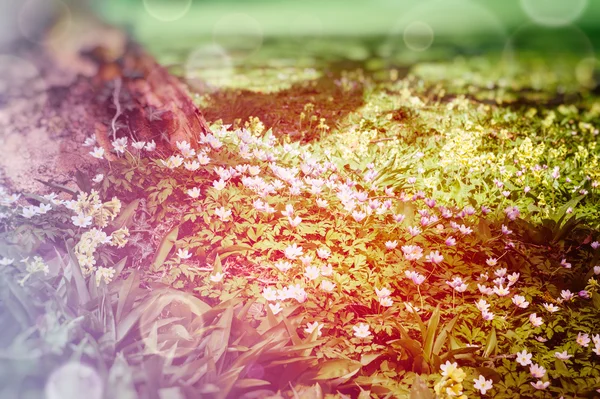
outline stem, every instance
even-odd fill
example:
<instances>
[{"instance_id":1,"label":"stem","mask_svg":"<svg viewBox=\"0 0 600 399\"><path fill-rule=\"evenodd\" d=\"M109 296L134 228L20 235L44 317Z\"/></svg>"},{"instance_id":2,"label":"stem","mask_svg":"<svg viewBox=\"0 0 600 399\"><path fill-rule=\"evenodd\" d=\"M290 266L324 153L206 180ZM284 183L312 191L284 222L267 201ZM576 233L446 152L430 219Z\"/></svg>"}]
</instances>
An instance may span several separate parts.
<instances>
[{"instance_id":1,"label":"stem","mask_svg":"<svg viewBox=\"0 0 600 399\"><path fill-rule=\"evenodd\" d=\"M417 285L417 288L420 300L421 308L422 310L423 308L423 301L422 296L420 290L420 285Z\"/></svg>"},{"instance_id":2,"label":"stem","mask_svg":"<svg viewBox=\"0 0 600 399\"><path fill-rule=\"evenodd\" d=\"M122 81L119 77L115 82L115 87L113 93L113 103L116 107L116 111L114 116L111 122L112 134L113 140L117 139L116 138L116 122L121 113L121 108L119 99Z\"/></svg>"}]
</instances>

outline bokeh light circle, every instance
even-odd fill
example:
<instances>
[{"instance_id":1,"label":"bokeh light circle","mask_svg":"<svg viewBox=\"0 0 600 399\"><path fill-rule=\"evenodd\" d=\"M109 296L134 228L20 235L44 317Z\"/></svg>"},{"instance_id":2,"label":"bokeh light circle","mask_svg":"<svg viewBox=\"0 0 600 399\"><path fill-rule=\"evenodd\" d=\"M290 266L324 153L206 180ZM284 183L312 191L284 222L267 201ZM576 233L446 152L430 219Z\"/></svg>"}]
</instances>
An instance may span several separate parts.
<instances>
[{"instance_id":1,"label":"bokeh light circle","mask_svg":"<svg viewBox=\"0 0 600 399\"><path fill-rule=\"evenodd\" d=\"M413 21L405 28L403 36L404 42L408 48L414 51L425 51L430 47L434 40L434 32L430 26L426 23L421 21Z\"/></svg>"},{"instance_id":2,"label":"bokeh light circle","mask_svg":"<svg viewBox=\"0 0 600 399\"><path fill-rule=\"evenodd\" d=\"M504 65L507 81L528 79L530 87L536 90L543 90L556 85L557 89L561 90L561 84L569 81L573 83L577 82L581 84L577 75L577 66L582 60L595 57L594 47L587 35L580 29L573 25L557 27L551 27L529 23L521 26L515 30L507 42L504 50L502 66ZM579 74L584 74L586 70L580 70Z\"/></svg>"},{"instance_id":3,"label":"bokeh light circle","mask_svg":"<svg viewBox=\"0 0 600 399\"><path fill-rule=\"evenodd\" d=\"M600 72L600 63L597 58L593 57L586 57L579 62L576 67L575 72L576 78L579 84L584 87L590 89L594 89L600 83L598 79Z\"/></svg>"},{"instance_id":4,"label":"bokeh light circle","mask_svg":"<svg viewBox=\"0 0 600 399\"><path fill-rule=\"evenodd\" d=\"M261 48L263 41L263 31L261 26L257 20L247 14L237 13L229 14L223 17L216 22L213 28L213 43L225 50L234 61L241 61L254 54Z\"/></svg>"},{"instance_id":5,"label":"bokeh light circle","mask_svg":"<svg viewBox=\"0 0 600 399\"><path fill-rule=\"evenodd\" d=\"M140 331L146 352L155 354L170 359L184 356L197 349L201 340L205 338L202 334L195 334L193 330L198 330L204 326L203 314L208 306L204 304L198 299L189 294L181 292L167 292L156 299L142 314L140 321ZM161 324L160 321L168 318L172 320L168 323Z\"/></svg>"},{"instance_id":6,"label":"bokeh light circle","mask_svg":"<svg viewBox=\"0 0 600 399\"><path fill-rule=\"evenodd\" d=\"M143 0L144 8L149 15L158 20L164 22L172 22L180 19L185 16L190 9L192 4L192 0Z\"/></svg>"},{"instance_id":7,"label":"bokeh light circle","mask_svg":"<svg viewBox=\"0 0 600 399\"><path fill-rule=\"evenodd\" d=\"M477 46L488 49L496 47L502 50L508 36L505 28L500 19L481 4L466 0L432 0L425 2L421 2L401 15L377 50L378 54L388 62L395 65L400 64L408 65L416 62L451 57L458 52L469 53L477 50Z\"/></svg>"},{"instance_id":8,"label":"bokeh light circle","mask_svg":"<svg viewBox=\"0 0 600 399\"><path fill-rule=\"evenodd\" d=\"M532 21L538 24L548 26L562 26L570 24L579 18L588 4L588 0L520 0L521 7Z\"/></svg>"},{"instance_id":9,"label":"bokeh light circle","mask_svg":"<svg viewBox=\"0 0 600 399\"><path fill-rule=\"evenodd\" d=\"M102 380L96 370L89 366L78 362L71 362L62 366L53 372L49 377L46 383L45 390L45 399L78 399L83 397L87 399L102 399L104 389Z\"/></svg>"},{"instance_id":10,"label":"bokeh light circle","mask_svg":"<svg viewBox=\"0 0 600 399\"><path fill-rule=\"evenodd\" d=\"M232 60L226 51L221 47L215 44L209 44L199 47L190 53L184 66L184 75L187 82L194 90L200 94L209 93L228 86L231 82L234 72Z\"/></svg>"},{"instance_id":11,"label":"bokeh light circle","mask_svg":"<svg viewBox=\"0 0 600 399\"><path fill-rule=\"evenodd\" d=\"M17 22L21 35L25 38L33 42L43 44L63 38L67 34L72 22L70 9L62 0L26 0L21 6L17 18ZM56 21L49 32L44 31L54 19Z\"/></svg>"}]
</instances>

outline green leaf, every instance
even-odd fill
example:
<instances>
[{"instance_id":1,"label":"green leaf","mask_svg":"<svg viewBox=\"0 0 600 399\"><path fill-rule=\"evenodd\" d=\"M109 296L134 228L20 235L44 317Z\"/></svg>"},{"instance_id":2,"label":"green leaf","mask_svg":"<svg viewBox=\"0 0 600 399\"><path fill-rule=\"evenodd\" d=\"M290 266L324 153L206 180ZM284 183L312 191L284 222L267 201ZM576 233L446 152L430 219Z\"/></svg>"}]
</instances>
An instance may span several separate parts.
<instances>
[{"instance_id":1,"label":"green leaf","mask_svg":"<svg viewBox=\"0 0 600 399\"><path fill-rule=\"evenodd\" d=\"M246 379L241 379L235 382L234 384L234 388L239 389L243 389L259 387L271 385L269 381L257 379L245 378Z\"/></svg>"},{"instance_id":2,"label":"green leaf","mask_svg":"<svg viewBox=\"0 0 600 399\"><path fill-rule=\"evenodd\" d=\"M229 344L229 340L233 316L233 307L228 307L221 315L216 325L220 328L212 332L207 344L207 349L210 349L215 363L216 363L225 352Z\"/></svg>"},{"instance_id":3,"label":"green leaf","mask_svg":"<svg viewBox=\"0 0 600 399\"><path fill-rule=\"evenodd\" d=\"M167 258L173 247L175 242L176 242L179 231L179 226L176 226L163 238L159 247L152 262L152 268L155 272L162 266L164 262Z\"/></svg>"},{"instance_id":4,"label":"green leaf","mask_svg":"<svg viewBox=\"0 0 600 399\"><path fill-rule=\"evenodd\" d=\"M111 227L117 230L123 227L127 227L131 226L131 221L139 204L141 200L137 199L130 203L123 209L122 209L120 213L115 220L111 223Z\"/></svg>"},{"instance_id":5,"label":"green leaf","mask_svg":"<svg viewBox=\"0 0 600 399\"><path fill-rule=\"evenodd\" d=\"M494 327L492 327L490 334L488 337L485 348L483 354L483 356L487 358L488 357L493 353L497 346L497 340L496 331Z\"/></svg>"},{"instance_id":6,"label":"green leaf","mask_svg":"<svg viewBox=\"0 0 600 399\"><path fill-rule=\"evenodd\" d=\"M70 263L72 275L77 290L79 301L79 305L83 305L89 302L91 298L88 289L87 290L85 279L82 274L80 266L76 257L73 250L74 249L73 240L69 239L66 243L66 247L71 261Z\"/></svg>"},{"instance_id":7,"label":"green leaf","mask_svg":"<svg viewBox=\"0 0 600 399\"><path fill-rule=\"evenodd\" d=\"M348 359L335 359L326 361L320 365L319 369L316 376L315 375L314 380L330 380L344 377L348 378L357 373L360 369L362 367L360 362Z\"/></svg>"},{"instance_id":8,"label":"green leaf","mask_svg":"<svg viewBox=\"0 0 600 399\"><path fill-rule=\"evenodd\" d=\"M454 326L457 321L459 316L456 316L449 322L443 327L435 341L433 348L433 355L439 355L442 348L448 336L451 332Z\"/></svg>"},{"instance_id":9,"label":"green leaf","mask_svg":"<svg viewBox=\"0 0 600 399\"><path fill-rule=\"evenodd\" d=\"M438 304L433 313L431 317L428 322L427 327L427 334L425 338L423 349L423 353L426 360L431 360L433 352L433 348L435 336L440 319L440 308Z\"/></svg>"}]
</instances>

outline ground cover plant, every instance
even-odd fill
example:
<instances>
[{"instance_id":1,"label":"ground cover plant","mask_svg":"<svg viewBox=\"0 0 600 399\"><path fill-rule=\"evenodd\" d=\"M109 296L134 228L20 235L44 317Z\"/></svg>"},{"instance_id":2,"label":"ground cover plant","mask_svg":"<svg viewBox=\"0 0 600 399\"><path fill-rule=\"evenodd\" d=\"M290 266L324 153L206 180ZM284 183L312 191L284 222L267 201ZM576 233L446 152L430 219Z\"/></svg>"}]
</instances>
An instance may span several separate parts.
<instances>
[{"instance_id":1,"label":"ground cover plant","mask_svg":"<svg viewBox=\"0 0 600 399\"><path fill-rule=\"evenodd\" d=\"M179 142L175 154L158 149L155 142L139 142L124 135L111 142L115 160L105 160L106 151L91 137L85 141L87 156L101 160L99 170L77 173L76 188L51 184L46 195L2 191L0 290L2 397L36 397L59 398L86 388L91 398L303 398L598 397L600 386L600 180L598 134L600 99L585 86L533 61L520 66L531 74L506 86L493 72L494 57L417 64L407 69L363 65L284 72L295 75L293 89L254 79L260 67L241 69L229 88L195 97L206 115L213 116L211 132L195 143ZM555 98L557 81L565 87L564 97ZM255 107L249 111L244 103L250 94ZM276 98L279 109L266 111ZM549 86L533 87L541 79Z\"/></svg>"}]
</instances>

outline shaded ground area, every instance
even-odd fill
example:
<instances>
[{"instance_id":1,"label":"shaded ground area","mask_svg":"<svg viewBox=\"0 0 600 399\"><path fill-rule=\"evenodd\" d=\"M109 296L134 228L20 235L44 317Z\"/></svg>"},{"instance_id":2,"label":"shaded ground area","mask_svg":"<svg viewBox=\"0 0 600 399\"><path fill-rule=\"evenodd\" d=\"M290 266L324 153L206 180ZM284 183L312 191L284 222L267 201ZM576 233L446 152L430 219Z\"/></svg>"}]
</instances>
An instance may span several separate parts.
<instances>
[{"instance_id":1,"label":"shaded ground area","mask_svg":"<svg viewBox=\"0 0 600 399\"><path fill-rule=\"evenodd\" d=\"M237 120L245 121L253 116L258 117L269 128L273 128L276 133L289 135L294 139L299 139L306 141L313 139L308 132L321 131L327 131L350 113L356 110L364 104L364 79L355 80L351 82L346 79L347 73L342 69L343 63L331 64L318 79L296 83L287 89L271 93L253 91L241 89L228 89L220 90L208 96L207 106L202 109L208 120L215 120L222 119L225 124L233 124Z\"/></svg>"}]
</instances>

